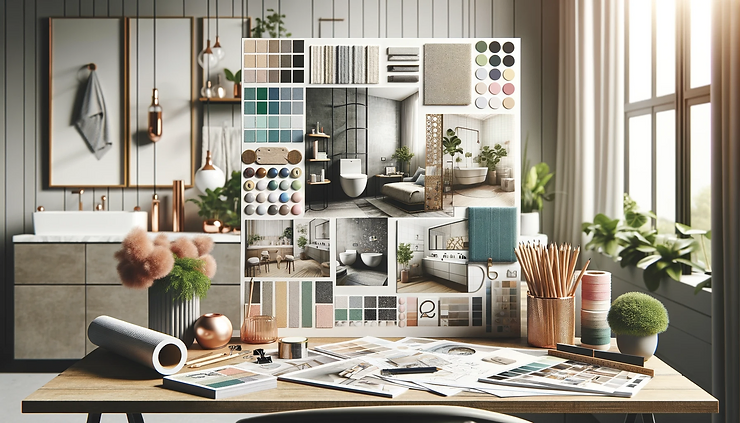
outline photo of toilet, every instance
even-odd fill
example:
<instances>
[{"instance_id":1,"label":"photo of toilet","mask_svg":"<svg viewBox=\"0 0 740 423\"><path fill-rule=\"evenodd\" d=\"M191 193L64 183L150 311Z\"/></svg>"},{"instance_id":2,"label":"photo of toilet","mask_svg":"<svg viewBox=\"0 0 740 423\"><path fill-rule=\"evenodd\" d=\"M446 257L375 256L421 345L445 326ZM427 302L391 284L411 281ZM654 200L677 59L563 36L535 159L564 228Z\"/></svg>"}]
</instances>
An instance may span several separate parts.
<instances>
[{"instance_id":1,"label":"photo of toilet","mask_svg":"<svg viewBox=\"0 0 740 423\"><path fill-rule=\"evenodd\" d=\"M387 250L388 238L388 220L384 218L336 218L336 286L352 286L379 287L388 285L388 254Z\"/></svg>"}]
</instances>

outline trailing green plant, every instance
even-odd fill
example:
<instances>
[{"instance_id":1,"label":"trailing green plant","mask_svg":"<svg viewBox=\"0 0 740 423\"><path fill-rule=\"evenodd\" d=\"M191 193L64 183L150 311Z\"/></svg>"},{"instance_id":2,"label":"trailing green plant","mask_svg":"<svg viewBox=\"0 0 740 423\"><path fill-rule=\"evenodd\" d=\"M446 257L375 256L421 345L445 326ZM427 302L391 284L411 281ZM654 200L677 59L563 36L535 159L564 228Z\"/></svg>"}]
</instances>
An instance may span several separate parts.
<instances>
[{"instance_id":1,"label":"trailing green plant","mask_svg":"<svg viewBox=\"0 0 740 423\"><path fill-rule=\"evenodd\" d=\"M403 266L405 270L413 257L413 253L410 247L410 243L400 243L397 248L396 257L397 262Z\"/></svg>"},{"instance_id":2,"label":"trailing green plant","mask_svg":"<svg viewBox=\"0 0 740 423\"><path fill-rule=\"evenodd\" d=\"M610 327L616 334L630 335L635 336L648 336L664 332L668 328L669 318L667 311L662 303L653 297L643 293L637 292L628 292L617 297L612 304L607 316L607 320Z\"/></svg>"},{"instance_id":3,"label":"trailing green plant","mask_svg":"<svg viewBox=\"0 0 740 423\"><path fill-rule=\"evenodd\" d=\"M175 294L173 300L190 300L197 296L201 299L205 297L210 287L211 283L210 279L205 274L205 261L197 258L181 258L174 254L174 265L171 271L165 276L154 281L152 288L166 293L171 292Z\"/></svg>"},{"instance_id":4,"label":"trailing green plant","mask_svg":"<svg viewBox=\"0 0 740 423\"><path fill-rule=\"evenodd\" d=\"M400 162L403 168L405 168L408 163L409 165L411 160L415 154L411 152L407 146L403 146L398 148L397 148L390 158L392 158Z\"/></svg>"},{"instance_id":5,"label":"trailing green plant","mask_svg":"<svg viewBox=\"0 0 740 423\"><path fill-rule=\"evenodd\" d=\"M270 14L266 15L264 19L256 18L254 28L252 28L252 34L253 38L261 38L266 33L270 35L270 38L286 38L291 36L292 34L288 32L284 25L283 19L285 18L285 15L275 11L274 9L266 9Z\"/></svg>"},{"instance_id":6,"label":"trailing green plant","mask_svg":"<svg viewBox=\"0 0 740 423\"><path fill-rule=\"evenodd\" d=\"M236 73L232 73L229 69L225 68L224 71L227 82L228 81L235 83L241 83L241 69L239 69Z\"/></svg>"},{"instance_id":7,"label":"trailing green plant","mask_svg":"<svg viewBox=\"0 0 740 423\"><path fill-rule=\"evenodd\" d=\"M502 158L507 156L508 152L498 143L492 148L486 145L482 147L480 152L478 156L476 156L478 163L487 167L489 171L494 171L496 167Z\"/></svg>"}]
</instances>

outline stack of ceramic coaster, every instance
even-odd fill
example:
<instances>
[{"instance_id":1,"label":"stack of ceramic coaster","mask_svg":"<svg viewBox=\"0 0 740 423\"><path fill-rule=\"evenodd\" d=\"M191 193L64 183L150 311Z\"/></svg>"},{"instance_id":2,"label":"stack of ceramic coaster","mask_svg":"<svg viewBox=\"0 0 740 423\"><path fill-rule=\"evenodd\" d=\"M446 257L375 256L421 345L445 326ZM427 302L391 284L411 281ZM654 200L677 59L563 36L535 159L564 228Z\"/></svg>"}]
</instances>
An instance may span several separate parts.
<instances>
[{"instance_id":1,"label":"stack of ceramic coaster","mask_svg":"<svg viewBox=\"0 0 740 423\"><path fill-rule=\"evenodd\" d=\"M610 273L601 271L586 271L582 279L581 295L582 299L581 320L581 344L586 347L596 349L608 349L611 341L610 337L611 331L607 321L607 316L611 303L611 277Z\"/></svg>"}]
</instances>

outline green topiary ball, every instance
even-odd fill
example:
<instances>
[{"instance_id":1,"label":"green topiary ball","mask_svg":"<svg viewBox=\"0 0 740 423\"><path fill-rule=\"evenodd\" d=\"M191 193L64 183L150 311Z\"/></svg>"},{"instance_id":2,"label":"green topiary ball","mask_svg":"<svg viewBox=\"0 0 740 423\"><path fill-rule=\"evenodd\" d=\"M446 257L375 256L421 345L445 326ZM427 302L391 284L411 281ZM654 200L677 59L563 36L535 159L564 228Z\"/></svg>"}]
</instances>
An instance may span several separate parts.
<instances>
[{"instance_id":1,"label":"green topiary ball","mask_svg":"<svg viewBox=\"0 0 740 423\"><path fill-rule=\"evenodd\" d=\"M668 326L669 320L667 311L661 302L651 296L638 292L628 292L615 299L610 308L607 319L610 327L616 334L620 334L638 336L647 336L664 332Z\"/></svg>"}]
</instances>

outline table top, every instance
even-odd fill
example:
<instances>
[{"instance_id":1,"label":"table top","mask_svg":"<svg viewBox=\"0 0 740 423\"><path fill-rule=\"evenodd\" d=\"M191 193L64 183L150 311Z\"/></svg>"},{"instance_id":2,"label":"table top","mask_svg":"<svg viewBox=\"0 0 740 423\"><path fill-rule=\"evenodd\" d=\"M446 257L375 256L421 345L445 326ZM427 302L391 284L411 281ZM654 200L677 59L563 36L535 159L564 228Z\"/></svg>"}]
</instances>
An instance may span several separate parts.
<instances>
[{"instance_id":1,"label":"table top","mask_svg":"<svg viewBox=\"0 0 740 423\"><path fill-rule=\"evenodd\" d=\"M428 392L411 390L393 399L370 395L309 386L290 382L278 381L278 388L225 399L214 400L167 389L162 386L162 377L154 371L99 347L22 401L22 413L260 413L301 409L352 406L395 405L451 405L471 407L504 413L717 413L719 404L716 399L656 357L646 361L646 367L655 369L655 377L632 398L597 396L548 396L501 398L486 394L465 392L449 397L438 396ZM517 348L526 347L526 339L502 339L456 338L457 341ZM346 340L350 338L310 338L309 347ZM189 358L203 356L206 352L195 346L189 351ZM224 361L204 368L236 363ZM181 372L193 371L185 367ZM250 344L247 349L259 347ZM276 348L275 344L264 348Z\"/></svg>"}]
</instances>

